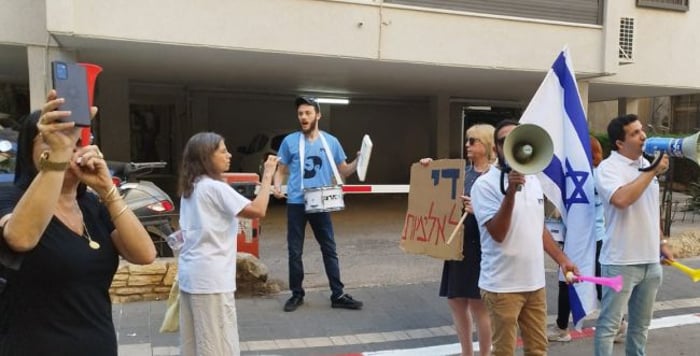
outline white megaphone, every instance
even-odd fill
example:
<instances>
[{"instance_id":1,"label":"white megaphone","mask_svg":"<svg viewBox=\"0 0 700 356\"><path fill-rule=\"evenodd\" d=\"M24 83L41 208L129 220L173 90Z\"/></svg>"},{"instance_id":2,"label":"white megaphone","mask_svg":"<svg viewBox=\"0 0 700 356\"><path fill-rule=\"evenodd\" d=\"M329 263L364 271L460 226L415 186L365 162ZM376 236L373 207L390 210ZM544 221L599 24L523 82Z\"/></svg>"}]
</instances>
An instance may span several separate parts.
<instances>
[{"instance_id":1,"label":"white megaphone","mask_svg":"<svg viewBox=\"0 0 700 356\"><path fill-rule=\"evenodd\" d=\"M700 135L700 131L696 134L683 138L651 137L646 139L644 144L643 151L648 155L652 156L660 152L666 153L670 156L675 157L684 157L693 161L698 164L698 158L700 155L700 147L698 141Z\"/></svg>"},{"instance_id":2,"label":"white megaphone","mask_svg":"<svg viewBox=\"0 0 700 356\"><path fill-rule=\"evenodd\" d=\"M553 157L553 142L549 134L539 126L532 124L521 124L512 130L506 137L503 148L505 158L509 167L518 172L525 175L538 173L544 170L550 163Z\"/></svg>"}]
</instances>

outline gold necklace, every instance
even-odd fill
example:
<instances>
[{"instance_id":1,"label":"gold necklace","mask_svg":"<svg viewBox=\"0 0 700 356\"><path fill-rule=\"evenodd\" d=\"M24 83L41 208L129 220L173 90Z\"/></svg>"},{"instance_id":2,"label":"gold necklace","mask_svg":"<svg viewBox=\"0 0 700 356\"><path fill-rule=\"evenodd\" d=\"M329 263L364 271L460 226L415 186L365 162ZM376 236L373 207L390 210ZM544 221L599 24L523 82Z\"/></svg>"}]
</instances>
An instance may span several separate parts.
<instances>
[{"instance_id":1,"label":"gold necklace","mask_svg":"<svg viewBox=\"0 0 700 356\"><path fill-rule=\"evenodd\" d=\"M87 228L85 223L83 219L84 234L82 236L86 238L89 242L88 244L91 249L96 250L100 248L100 244L92 239Z\"/></svg>"},{"instance_id":2,"label":"gold necklace","mask_svg":"<svg viewBox=\"0 0 700 356\"><path fill-rule=\"evenodd\" d=\"M92 239L92 238L85 223L83 215L77 202L75 200L75 204L81 214L82 226L83 224L84 231L82 235L81 236L88 240L88 244L91 249L96 250L100 248L100 244Z\"/></svg>"}]
</instances>

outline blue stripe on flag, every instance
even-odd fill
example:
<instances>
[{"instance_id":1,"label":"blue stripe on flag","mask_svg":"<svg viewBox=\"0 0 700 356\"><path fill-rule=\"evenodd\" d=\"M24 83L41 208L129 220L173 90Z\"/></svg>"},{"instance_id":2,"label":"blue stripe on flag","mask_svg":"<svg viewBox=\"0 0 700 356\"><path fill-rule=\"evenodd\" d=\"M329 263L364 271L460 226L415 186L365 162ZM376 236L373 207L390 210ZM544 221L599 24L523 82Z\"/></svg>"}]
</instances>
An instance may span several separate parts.
<instances>
[{"instance_id":1,"label":"blue stripe on flag","mask_svg":"<svg viewBox=\"0 0 700 356\"><path fill-rule=\"evenodd\" d=\"M561 160L555 154L552 158L552 162L544 169L543 173L549 177L560 189L562 202L566 200L566 189L562 187L566 187L566 178Z\"/></svg>"},{"instance_id":2,"label":"blue stripe on flag","mask_svg":"<svg viewBox=\"0 0 700 356\"><path fill-rule=\"evenodd\" d=\"M589 165L592 166L591 150L588 130L585 116L578 92L575 80L572 76L566 63L566 59L563 50L552 66L552 68L558 79L560 84L564 91L564 106L567 113L588 158Z\"/></svg>"},{"instance_id":3,"label":"blue stripe on flag","mask_svg":"<svg viewBox=\"0 0 700 356\"><path fill-rule=\"evenodd\" d=\"M586 311L574 285L570 284L568 286L570 307L573 319L574 319L574 324L576 324L587 315Z\"/></svg>"}]
</instances>

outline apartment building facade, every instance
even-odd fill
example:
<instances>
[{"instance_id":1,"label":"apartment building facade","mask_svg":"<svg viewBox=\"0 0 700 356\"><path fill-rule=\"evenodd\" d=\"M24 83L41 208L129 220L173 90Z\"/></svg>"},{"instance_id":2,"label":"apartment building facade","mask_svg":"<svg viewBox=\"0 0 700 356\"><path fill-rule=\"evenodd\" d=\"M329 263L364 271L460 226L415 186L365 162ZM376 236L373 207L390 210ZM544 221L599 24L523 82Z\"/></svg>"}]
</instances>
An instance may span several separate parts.
<instances>
[{"instance_id":1,"label":"apartment building facade","mask_svg":"<svg viewBox=\"0 0 700 356\"><path fill-rule=\"evenodd\" d=\"M352 158L363 134L369 133L376 145L367 181L374 183L407 183L411 163L422 157L461 157L463 131L470 123L520 115L558 53L566 45L572 54L581 93L588 108L592 131L602 131L611 115L621 112L635 112L644 117L652 115L646 98L700 93L700 71L696 70L700 53L700 13L686 0L488 0L215 0L187 1L0 0L0 83L28 89L32 109L40 106L50 85L50 61L60 59L94 63L105 68L98 81L95 99L101 111L94 127L98 141L110 158L120 160L166 160L175 168L185 140L195 132L211 129L224 135L231 150L244 144L260 130L294 130L298 127L292 100L298 94L349 99L349 105L322 104L321 128L337 135Z\"/></svg>"}]
</instances>

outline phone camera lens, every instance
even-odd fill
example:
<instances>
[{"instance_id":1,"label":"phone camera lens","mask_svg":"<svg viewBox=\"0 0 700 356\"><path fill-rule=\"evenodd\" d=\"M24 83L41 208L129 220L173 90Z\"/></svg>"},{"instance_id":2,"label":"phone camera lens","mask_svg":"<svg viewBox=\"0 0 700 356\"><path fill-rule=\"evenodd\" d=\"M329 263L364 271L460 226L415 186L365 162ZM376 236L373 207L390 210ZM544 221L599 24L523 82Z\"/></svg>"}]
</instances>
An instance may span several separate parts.
<instances>
[{"instance_id":1,"label":"phone camera lens","mask_svg":"<svg viewBox=\"0 0 700 356\"><path fill-rule=\"evenodd\" d=\"M67 66L64 64L62 63L57 65L57 71L56 75L58 79L62 80L66 80L67 78Z\"/></svg>"}]
</instances>

